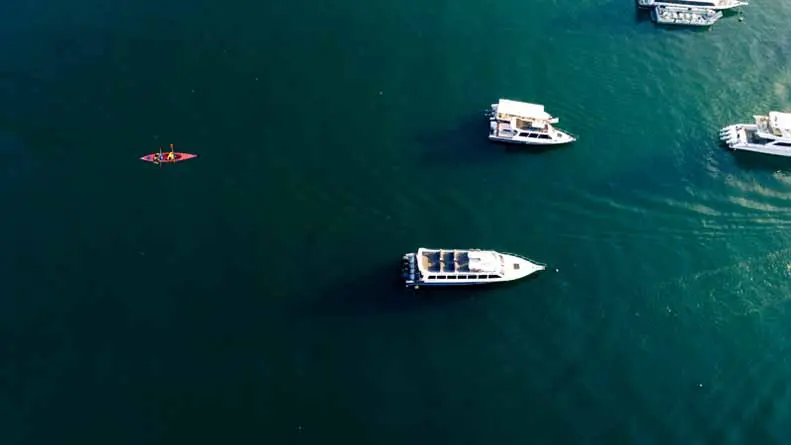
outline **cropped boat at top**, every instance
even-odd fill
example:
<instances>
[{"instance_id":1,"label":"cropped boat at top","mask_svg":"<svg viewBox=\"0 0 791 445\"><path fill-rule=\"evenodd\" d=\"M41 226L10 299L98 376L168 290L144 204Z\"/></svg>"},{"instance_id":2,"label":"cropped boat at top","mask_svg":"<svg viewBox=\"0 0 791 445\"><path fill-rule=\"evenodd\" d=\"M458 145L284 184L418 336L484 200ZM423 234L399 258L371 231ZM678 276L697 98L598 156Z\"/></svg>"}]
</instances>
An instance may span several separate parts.
<instances>
[{"instance_id":1,"label":"cropped boat at top","mask_svg":"<svg viewBox=\"0 0 791 445\"><path fill-rule=\"evenodd\" d=\"M705 9L722 10L726 10L748 5L748 2L739 0L637 0L637 3L640 8L653 8L659 6L700 8Z\"/></svg>"},{"instance_id":2,"label":"cropped boat at top","mask_svg":"<svg viewBox=\"0 0 791 445\"><path fill-rule=\"evenodd\" d=\"M651 12L652 17L655 22L659 24L671 25L694 26L711 26L723 16L723 12L712 9L669 6L657 6Z\"/></svg>"},{"instance_id":3,"label":"cropped boat at top","mask_svg":"<svg viewBox=\"0 0 791 445\"><path fill-rule=\"evenodd\" d=\"M437 249L419 248L417 252L405 254L402 259L402 276L407 287L469 285L514 281L545 269L545 265L530 260L515 254L503 253L491 250L469 249Z\"/></svg>"}]
</instances>

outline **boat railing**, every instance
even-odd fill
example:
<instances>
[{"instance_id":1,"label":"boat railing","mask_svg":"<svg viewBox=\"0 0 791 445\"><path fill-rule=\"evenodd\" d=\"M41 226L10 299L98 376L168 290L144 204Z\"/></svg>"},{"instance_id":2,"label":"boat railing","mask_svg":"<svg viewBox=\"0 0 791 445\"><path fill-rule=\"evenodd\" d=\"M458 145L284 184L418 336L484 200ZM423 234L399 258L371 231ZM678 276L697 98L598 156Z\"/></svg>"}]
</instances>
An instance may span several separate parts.
<instances>
[{"instance_id":1,"label":"boat railing","mask_svg":"<svg viewBox=\"0 0 791 445\"><path fill-rule=\"evenodd\" d=\"M507 252L501 252L502 254L511 256L530 262L539 266L546 267L548 265L534 260L525 256L513 253Z\"/></svg>"},{"instance_id":2,"label":"boat railing","mask_svg":"<svg viewBox=\"0 0 791 445\"><path fill-rule=\"evenodd\" d=\"M577 135L566 130L562 128L558 127L554 127L555 129L556 130L568 135L575 139L579 139Z\"/></svg>"}]
</instances>

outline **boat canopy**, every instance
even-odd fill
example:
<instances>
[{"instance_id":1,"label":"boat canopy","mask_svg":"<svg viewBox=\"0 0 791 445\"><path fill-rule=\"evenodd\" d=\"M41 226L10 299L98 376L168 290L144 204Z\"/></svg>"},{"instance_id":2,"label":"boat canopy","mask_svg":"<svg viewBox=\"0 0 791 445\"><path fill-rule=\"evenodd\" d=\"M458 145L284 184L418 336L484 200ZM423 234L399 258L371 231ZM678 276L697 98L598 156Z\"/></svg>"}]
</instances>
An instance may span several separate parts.
<instances>
[{"instance_id":1,"label":"boat canopy","mask_svg":"<svg viewBox=\"0 0 791 445\"><path fill-rule=\"evenodd\" d=\"M499 264L496 254L493 252L470 251L468 255L469 257L469 267L471 271L478 272L497 272Z\"/></svg>"},{"instance_id":2,"label":"boat canopy","mask_svg":"<svg viewBox=\"0 0 791 445\"><path fill-rule=\"evenodd\" d=\"M544 106L536 104L522 102L504 99L500 99L497 108L497 113L503 115L508 115L528 119L533 119L548 120L552 116L544 111Z\"/></svg>"},{"instance_id":3,"label":"boat canopy","mask_svg":"<svg viewBox=\"0 0 791 445\"><path fill-rule=\"evenodd\" d=\"M791 137L791 113L773 112L775 111L769 113L769 118L770 124L772 128L778 136L787 137ZM778 130L780 134L777 134Z\"/></svg>"}]
</instances>

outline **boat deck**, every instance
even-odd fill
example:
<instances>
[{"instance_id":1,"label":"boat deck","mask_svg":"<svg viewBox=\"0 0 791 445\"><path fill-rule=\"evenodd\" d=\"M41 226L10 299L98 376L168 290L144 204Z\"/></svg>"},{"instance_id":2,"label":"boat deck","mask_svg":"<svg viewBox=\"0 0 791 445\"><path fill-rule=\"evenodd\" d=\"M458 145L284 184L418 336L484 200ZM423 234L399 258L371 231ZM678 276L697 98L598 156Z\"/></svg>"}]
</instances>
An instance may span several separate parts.
<instances>
[{"instance_id":1,"label":"boat deck","mask_svg":"<svg viewBox=\"0 0 791 445\"><path fill-rule=\"evenodd\" d=\"M775 136L781 138L791 138L791 114L787 113L777 113L775 116L756 116L756 123L761 131Z\"/></svg>"},{"instance_id":2,"label":"boat deck","mask_svg":"<svg viewBox=\"0 0 791 445\"><path fill-rule=\"evenodd\" d=\"M715 23L723 15L721 12L707 9L683 7L657 6L653 12L654 18L657 23L662 24L686 25L693 26L709 26Z\"/></svg>"},{"instance_id":3,"label":"boat deck","mask_svg":"<svg viewBox=\"0 0 791 445\"><path fill-rule=\"evenodd\" d=\"M528 120L517 118L516 121L516 127L521 130L529 131L533 132L544 133L548 132L549 127L548 122L544 121L532 120Z\"/></svg>"},{"instance_id":4,"label":"boat deck","mask_svg":"<svg viewBox=\"0 0 791 445\"><path fill-rule=\"evenodd\" d=\"M462 251L441 250L439 251L424 251L420 260L422 267L429 272L448 273L463 273L470 272L469 263L469 256L466 251Z\"/></svg>"}]
</instances>

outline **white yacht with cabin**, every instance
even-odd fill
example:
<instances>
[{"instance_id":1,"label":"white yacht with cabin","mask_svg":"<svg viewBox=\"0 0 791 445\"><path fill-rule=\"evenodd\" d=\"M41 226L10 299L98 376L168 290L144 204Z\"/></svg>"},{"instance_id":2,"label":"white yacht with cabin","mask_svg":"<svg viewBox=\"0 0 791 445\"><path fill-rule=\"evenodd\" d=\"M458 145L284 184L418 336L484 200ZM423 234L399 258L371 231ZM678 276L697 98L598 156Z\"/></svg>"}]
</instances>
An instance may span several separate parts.
<instances>
[{"instance_id":1,"label":"white yacht with cabin","mask_svg":"<svg viewBox=\"0 0 791 445\"><path fill-rule=\"evenodd\" d=\"M569 133L552 126L560 120L547 113L541 105L504 99L500 99L498 103L491 106L489 139L494 141L520 144L549 146L573 142L577 139Z\"/></svg>"},{"instance_id":2,"label":"white yacht with cabin","mask_svg":"<svg viewBox=\"0 0 791 445\"><path fill-rule=\"evenodd\" d=\"M679 6L656 6L651 12L652 17L655 22L659 24L690 26L711 26L723 16L723 12L712 9L683 7Z\"/></svg>"},{"instance_id":3,"label":"white yacht with cabin","mask_svg":"<svg viewBox=\"0 0 791 445\"><path fill-rule=\"evenodd\" d=\"M638 7L647 9L659 6L683 7L709 9L718 10L726 10L748 5L748 1L736 0L637 0Z\"/></svg>"},{"instance_id":4,"label":"white yacht with cabin","mask_svg":"<svg viewBox=\"0 0 791 445\"><path fill-rule=\"evenodd\" d=\"M781 156L791 156L791 113L772 111L765 115L755 115L753 124L736 124L725 127L720 132L720 138L731 150L741 150Z\"/></svg>"},{"instance_id":5,"label":"white yacht with cabin","mask_svg":"<svg viewBox=\"0 0 791 445\"><path fill-rule=\"evenodd\" d=\"M516 254L502 253L491 250L467 249L439 249L419 248L417 252L405 254L402 259L402 275L407 287L436 286L469 285L504 282L517 280L545 269L545 265L533 262Z\"/></svg>"}]
</instances>

